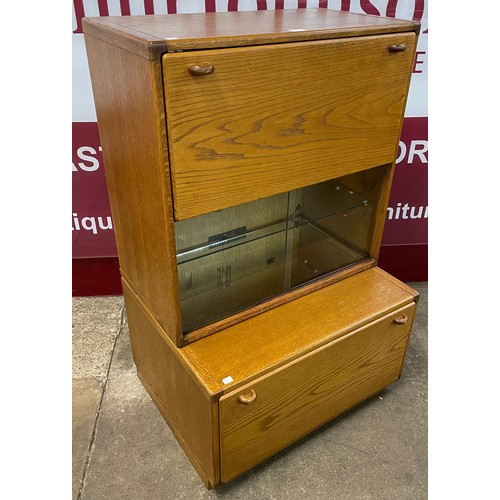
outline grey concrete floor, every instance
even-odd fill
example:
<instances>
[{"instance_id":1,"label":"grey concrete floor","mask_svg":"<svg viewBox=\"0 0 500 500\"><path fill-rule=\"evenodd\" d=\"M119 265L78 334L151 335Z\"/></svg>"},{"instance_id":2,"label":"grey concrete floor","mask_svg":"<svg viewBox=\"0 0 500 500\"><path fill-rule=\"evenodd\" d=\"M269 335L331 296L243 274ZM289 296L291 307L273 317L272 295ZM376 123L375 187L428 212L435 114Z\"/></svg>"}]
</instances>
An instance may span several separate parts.
<instances>
[{"instance_id":1,"label":"grey concrete floor","mask_svg":"<svg viewBox=\"0 0 500 500\"><path fill-rule=\"evenodd\" d=\"M73 499L84 500L112 499L129 500L196 499L225 498L233 500L266 499L361 499L406 500L427 498L427 283L412 283L421 295L402 378L393 385L299 441L230 483L215 490L206 489L137 377L131 355L128 330L122 297L73 298Z\"/></svg>"}]
</instances>

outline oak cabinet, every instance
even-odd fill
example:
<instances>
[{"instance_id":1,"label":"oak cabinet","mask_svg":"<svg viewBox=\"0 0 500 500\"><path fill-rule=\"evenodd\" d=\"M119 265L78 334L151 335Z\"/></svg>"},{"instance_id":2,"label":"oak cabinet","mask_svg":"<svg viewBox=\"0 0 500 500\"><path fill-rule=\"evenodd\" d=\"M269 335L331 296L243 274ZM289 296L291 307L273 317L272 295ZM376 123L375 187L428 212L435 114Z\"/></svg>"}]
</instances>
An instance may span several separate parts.
<instances>
[{"instance_id":1,"label":"oak cabinet","mask_svg":"<svg viewBox=\"0 0 500 500\"><path fill-rule=\"evenodd\" d=\"M83 23L114 224L133 353L140 378L208 488L228 481L399 378L419 294L376 266L417 39L418 23L321 9L294 10L95 18L84 19Z\"/></svg>"}]
</instances>

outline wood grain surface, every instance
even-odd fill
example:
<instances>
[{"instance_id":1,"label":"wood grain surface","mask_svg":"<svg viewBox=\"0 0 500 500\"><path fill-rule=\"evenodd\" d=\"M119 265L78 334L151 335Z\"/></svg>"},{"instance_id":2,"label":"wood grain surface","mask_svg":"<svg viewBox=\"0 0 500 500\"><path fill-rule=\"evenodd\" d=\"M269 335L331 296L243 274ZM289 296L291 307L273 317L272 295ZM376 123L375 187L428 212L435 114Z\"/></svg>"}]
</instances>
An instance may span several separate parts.
<instances>
[{"instance_id":1,"label":"wood grain surface","mask_svg":"<svg viewBox=\"0 0 500 500\"><path fill-rule=\"evenodd\" d=\"M414 301L414 295L376 270L372 268L270 310L185 346L181 350L186 359L193 367L209 391L216 393L220 391L226 393L254 378L293 360L322 345L365 325ZM229 375L234 380L227 385L221 381Z\"/></svg>"},{"instance_id":2,"label":"wood grain surface","mask_svg":"<svg viewBox=\"0 0 500 500\"><path fill-rule=\"evenodd\" d=\"M184 360L179 349L168 339L157 331L157 325L151 322L134 293L124 281L123 286L133 358L143 383L200 475L207 484L215 485L219 479L218 436L218 422L217 401L211 397L200 383L191 367Z\"/></svg>"},{"instance_id":3,"label":"wood grain surface","mask_svg":"<svg viewBox=\"0 0 500 500\"><path fill-rule=\"evenodd\" d=\"M390 384L399 378L416 306L413 303L371 324L353 332L283 367L220 399L221 465L221 479L225 483L314 429ZM392 320L403 313L409 316L409 321L404 325L398 325ZM244 400L255 399L247 404L241 404L242 396Z\"/></svg>"},{"instance_id":4,"label":"wood grain surface","mask_svg":"<svg viewBox=\"0 0 500 500\"><path fill-rule=\"evenodd\" d=\"M163 56L168 134L175 217L179 220L313 184L361 170L392 162L406 99L406 92L410 76L416 37L414 32L347 39L169 54ZM190 65L206 62L215 65L215 73L205 76L191 76L188 70ZM387 46L394 43L406 43L408 48L406 52L390 53Z\"/></svg>"},{"instance_id":5,"label":"wood grain surface","mask_svg":"<svg viewBox=\"0 0 500 500\"><path fill-rule=\"evenodd\" d=\"M323 9L295 9L207 13L185 13L177 15L133 16L90 18L83 18L83 28L85 32L114 44L143 57L154 60L159 58L165 51L192 50L266 44L285 42L326 39L412 31L418 33L420 24L412 21Z\"/></svg>"},{"instance_id":6,"label":"wood grain surface","mask_svg":"<svg viewBox=\"0 0 500 500\"><path fill-rule=\"evenodd\" d=\"M179 298L172 209L161 74L161 68L159 62L146 60L86 34L85 39L90 68L105 170L121 272L133 289L148 306L169 336L176 342L181 336Z\"/></svg>"}]
</instances>

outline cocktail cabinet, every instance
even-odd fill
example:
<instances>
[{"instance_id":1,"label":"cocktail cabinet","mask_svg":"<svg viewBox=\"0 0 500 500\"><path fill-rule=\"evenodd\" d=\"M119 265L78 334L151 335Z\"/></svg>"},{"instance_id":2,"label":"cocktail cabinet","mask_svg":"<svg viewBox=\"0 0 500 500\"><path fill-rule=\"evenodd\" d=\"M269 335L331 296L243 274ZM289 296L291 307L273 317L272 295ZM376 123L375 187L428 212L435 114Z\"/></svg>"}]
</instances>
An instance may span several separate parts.
<instances>
[{"instance_id":1,"label":"cocktail cabinet","mask_svg":"<svg viewBox=\"0 0 500 500\"><path fill-rule=\"evenodd\" d=\"M85 18L83 24L114 225L133 355L140 379L208 488L227 482L398 379L401 374L418 296L413 289L376 267L419 29L414 22L321 9L310 9L123 17Z\"/></svg>"}]
</instances>

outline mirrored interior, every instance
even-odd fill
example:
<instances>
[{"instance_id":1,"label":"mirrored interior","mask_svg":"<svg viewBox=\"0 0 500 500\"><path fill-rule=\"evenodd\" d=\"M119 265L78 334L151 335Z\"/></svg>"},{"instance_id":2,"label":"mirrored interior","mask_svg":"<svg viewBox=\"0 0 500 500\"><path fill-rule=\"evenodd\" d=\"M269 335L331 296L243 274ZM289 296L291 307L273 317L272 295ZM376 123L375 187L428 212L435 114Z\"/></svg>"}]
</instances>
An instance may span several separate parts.
<instances>
[{"instance_id":1,"label":"mirrored interior","mask_svg":"<svg viewBox=\"0 0 500 500\"><path fill-rule=\"evenodd\" d=\"M341 179L328 181L175 223L175 232L183 330L187 333L291 290L314 280L352 265L369 257L374 211L370 197L348 187Z\"/></svg>"}]
</instances>

